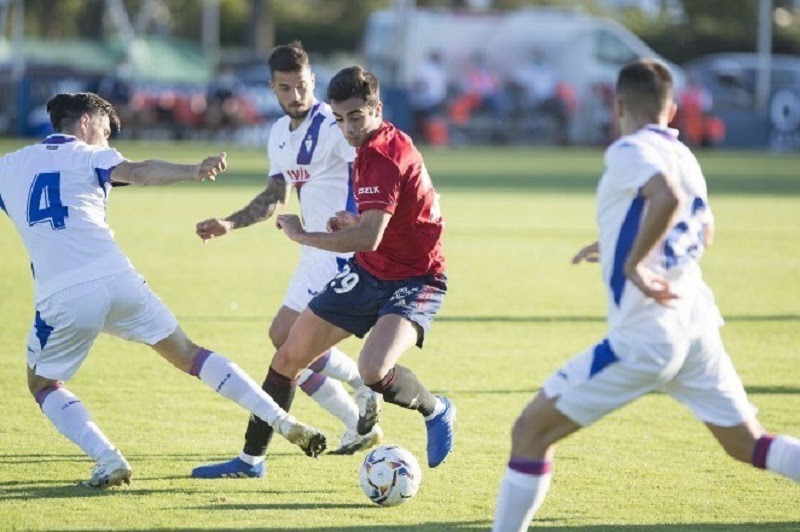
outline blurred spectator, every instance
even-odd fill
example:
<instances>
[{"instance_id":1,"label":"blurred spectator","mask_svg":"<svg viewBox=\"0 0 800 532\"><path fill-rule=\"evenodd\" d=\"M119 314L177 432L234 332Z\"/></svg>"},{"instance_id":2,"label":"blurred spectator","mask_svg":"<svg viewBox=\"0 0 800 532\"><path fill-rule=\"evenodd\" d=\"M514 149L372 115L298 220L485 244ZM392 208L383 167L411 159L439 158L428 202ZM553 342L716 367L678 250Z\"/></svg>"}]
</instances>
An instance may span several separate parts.
<instances>
[{"instance_id":1,"label":"blurred spectator","mask_svg":"<svg viewBox=\"0 0 800 532\"><path fill-rule=\"evenodd\" d=\"M232 68L228 66L222 66L217 75L208 85L206 98L207 102L206 117L207 124L210 128L240 126L246 121L244 115L245 111L240 98L244 89L243 85L236 76Z\"/></svg>"},{"instance_id":2,"label":"blurred spectator","mask_svg":"<svg viewBox=\"0 0 800 532\"><path fill-rule=\"evenodd\" d=\"M537 48L530 55L528 61L520 65L511 72L510 79L511 88L519 95L519 103L524 107L535 109L545 102L555 97L558 80L555 70L548 61L544 53Z\"/></svg>"},{"instance_id":3,"label":"blurred spectator","mask_svg":"<svg viewBox=\"0 0 800 532\"><path fill-rule=\"evenodd\" d=\"M570 114L575 105L575 93L571 86L559 81L556 70L551 64L542 50L534 49L529 56L527 61L519 65L509 75L509 91L514 111L513 115L519 120L526 122L526 129L554 137L557 143L566 144Z\"/></svg>"},{"instance_id":4,"label":"blurred spectator","mask_svg":"<svg viewBox=\"0 0 800 532\"><path fill-rule=\"evenodd\" d=\"M463 80L462 89L463 96L469 99L473 105L473 110L490 112L495 118L501 119L506 116L508 109L508 103L502 89L500 77L488 64L484 55L480 52L473 55Z\"/></svg>"},{"instance_id":5,"label":"blurred spectator","mask_svg":"<svg viewBox=\"0 0 800 532\"><path fill-rule=\"evenodd\" d=\"M131 103L133 74L133 68L127 58L123 58L118 64L114 71L109 73L100 79L97 89L97 94L113 105L117 112L123 125L131 125L132 119Z\"/></svg>"},{"instance_id":6,"label":"blurred spectator","mask_svg":"<svg viewBox=\"0 0 800 532\"><path fill-rule=\"evenodd\" d=\"M412 83L410 101L414 115L414 122L415 136L419 139L435 144L447 144L447 125L442 115L447 94L448 80L440 52L432 51L416 71Z\"/></svg>"},{"instance_id":7,"label":"blurred spectator","mask_svg":"<svg viewBox=\"0 0 800 532\"><path fill-rule=\"evenodd\" d=\"M678 113L675 118L674 125L681 131L682 139L686 144L696 146L708 144L707 124L711 118L711 112L713 105L713 98L711 94L695 77L690 75L687 80L687 86L677 95Z\"/></svg>"}]
</instances>

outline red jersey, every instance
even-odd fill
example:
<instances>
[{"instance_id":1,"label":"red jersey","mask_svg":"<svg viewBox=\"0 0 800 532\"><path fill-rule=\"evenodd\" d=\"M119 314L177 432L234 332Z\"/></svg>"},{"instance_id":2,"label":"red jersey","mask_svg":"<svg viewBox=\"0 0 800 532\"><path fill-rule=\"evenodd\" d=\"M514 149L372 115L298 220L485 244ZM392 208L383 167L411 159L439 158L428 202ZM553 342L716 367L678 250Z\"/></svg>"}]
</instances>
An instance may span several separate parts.
<instances>
[{"instance_id":1,"label":"red jersey","mask_svg":"<svg viewBox=\"0 0 800 532\"><path fill-rule=\"evenodd\" d=\"M445 260L442 248L442 234L444 222L440 213L438 195L433 187L421 155L407 135L385 120L372 137L358 149L354 166L353 182L354 194L359 213L376 209L385 211L392 215L377 250L356 253L355 258L362 267L380 280L399 280L431 274L442 274L445 270Z\"/></svg>"}]
</instances>

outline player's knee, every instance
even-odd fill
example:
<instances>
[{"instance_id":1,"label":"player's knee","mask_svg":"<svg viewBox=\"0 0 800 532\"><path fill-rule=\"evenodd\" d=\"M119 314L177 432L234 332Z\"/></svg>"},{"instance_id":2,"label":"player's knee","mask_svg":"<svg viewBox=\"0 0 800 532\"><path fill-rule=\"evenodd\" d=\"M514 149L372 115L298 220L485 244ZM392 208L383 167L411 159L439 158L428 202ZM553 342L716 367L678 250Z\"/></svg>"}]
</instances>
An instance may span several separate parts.
<instances>
[{"instance_id":1,"label":"player's knee","mask_svg":"<svg viewBox=\"0 0 800 532\"><path fill-rule=\"evenodd\" d=\"M268 332L269 337L272 344L275 349L279 349L285 342L288 335L288 331L283 329L285 328L280 324L273 321L270 326Z\"/></svg>"},{"instance_id":2,"label":"player's knee","mask_svg":"<svg viewBox=\"0 0 800 532\"><path fill-rule=\"evenodd\" d=\"M529 408L525 408L515 421L512 427L512 441L515 443L531 443L536 441L541 438L543 432L535 417L535 411Z\"/></svg>"},{"instance_id":3,"label":"player's knee","mask_svg":"<svg viewBox=\"0 0 800 532\"><path fill-rule=\"evenodd\" d=\"M302 363L302 354L287 343L283 343L277 350L271 362L270 366L276 371L282 375L292 378L298 375L305 367Z\"/></svg>"},{"instance_id":4,"label":"player's knee","mask_svg":"<svg viewBox=\"0 0 800 532\"><path fill-rule=\"evenodd\" d=\"M388 372L388 369L383 367L383 365L380 361L372 360L362 354L358 362L358 368L362 381L368 384L378 383L385 377Z\"/></svg>"}]
</instances>

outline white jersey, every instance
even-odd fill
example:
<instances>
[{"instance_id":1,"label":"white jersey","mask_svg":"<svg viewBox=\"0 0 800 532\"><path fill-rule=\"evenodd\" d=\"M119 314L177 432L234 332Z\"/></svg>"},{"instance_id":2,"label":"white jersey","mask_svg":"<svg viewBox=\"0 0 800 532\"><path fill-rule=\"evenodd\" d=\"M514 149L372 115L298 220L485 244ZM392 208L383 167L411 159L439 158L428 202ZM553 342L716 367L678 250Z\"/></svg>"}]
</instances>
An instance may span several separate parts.
<instances>
[{"instance_id":1,"label":"white jersey","mask_svg":"<svg viewBox=\"0 0 800 532\"><path fill-rule=\"evenodd\" d=\"M346 210L356 212L352 188L351 170L356 150L348 144L336 122L329 106L317 101L312 107L302 124L292 132L289 128L291 117L285 116L276 121L271 130L268 143L268 153L271 177L280 176L297 189L305 230L313 232L326 232L326 223L337 211Z\"/></svg>"},{"instance_id":2,"label":"white jersey","mask_svg":"<svg viewBox=\"0 0 800 532\"><path fill-rule=\"evenodd\" d=\"M608 294L608 316L611 341L669 343L677 337L686 336L687 327L698 326L696 305L704 305L709 317L719 316L710 291L703 282L698 262L702 253L704 227L713 220L708 203L706 182L696 159L687 147L677 139L677 131L652 125L619 139L605 151L605 171L598 185L597 217L602 275ZM650 178L660 173L677 180L686 198L680 207L673 226L645 259L645 265L668 280L679 298L665 307L646 297L625 278L624 263L636 238L648 205L640 191Z\"/></svg>"},{"instance_id":3,"label":"white jersey","mask_svg":"<svg viewBox=\"0 0 800 532\"><path fill-rule=\"evenodd\" d=\"M58 134L47 137L42 143L29 146L0 158L0 204L9 216L19 232L29 255L35 286L35 300L38 302L67 287L125 271L132 271L133 267L116 243L106 219L106 204L111 187L110 174L114 167L125 160L115 149L89 145L72 136Z\"/></svg>"}]
</instances>

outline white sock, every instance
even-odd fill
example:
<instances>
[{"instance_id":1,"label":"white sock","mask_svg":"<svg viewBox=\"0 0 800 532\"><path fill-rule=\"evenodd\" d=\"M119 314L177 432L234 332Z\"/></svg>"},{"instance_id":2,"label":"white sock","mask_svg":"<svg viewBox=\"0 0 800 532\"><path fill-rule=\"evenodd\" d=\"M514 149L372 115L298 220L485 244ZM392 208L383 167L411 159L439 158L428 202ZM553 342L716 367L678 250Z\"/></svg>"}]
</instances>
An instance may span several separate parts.
<instances>
[{"instance_id":1,"label":"white sock","mask_svg":"<svg viewBox=\"0 0 800 532\"><path fill-rule=\"evenodd\" d=\"M428 421L434 418L443 412L445 408L444 402L438 397L435 397L436 405L433 412L428 416L424 416L424 420Z\"/></svg>"},{"instance_id":2,"label":"white sock","mask_svg":"<svg viewBox=\"0 0 800 532\"><path fill-rule=\"evenodd\" d=\"M237 365L221 355L201 349L196 356L194 365L190 373L196 376L206 384L223 396L233 401L257 416L274 428L277 422L291 417L251 378Z\"/></svg>"},{"instance_id":3,"label":"white sock","mask_svg":"<svg viewBox=\"0 0 800 532\"><path fill-rule=\"evenodd\" d=\"M96 424L92 420L91 415L79 399L64 387L51 387L37 395L37 399L44 413L60 433L77 445L89 456L97 461L103 453L116 450Z\"/></svg>"},{"instance_id":4,"label":"white sock","mask_svg":"<svg viewBox=\"0 0 800 532\"><path fill-rule=\"evenodd\" d=\"M243 452L239 456L240 459L250 465L257 465L260 463L265 461L265 455L256 456L250 455Z\"/></svg>"},{"instance_id":5,"label":"white sock","mask_svg":"<svg viewBox=\"0 0 800 532\"><path fill-rule=\"evenodd\" d=\"M323 408L336 417L349 429L355 429L357 425L359 414L358 408L353 399L347 392L341 382L310 370L305 369L298 380L299 387Z\"/></svg>"},{"instance_id":6,"label":"white sock","mask_svg":"<svg viewBox=\"0 0 800 532\"><path fill-rule=\"evenodd\" d=\"M311 365L310 369L314 371L343 382L347 382L354 389L364 385L359 373L357 363L343 352L336 347L332 348Z\"/></svg>"},{"instance_id":7,"label":"white sock","mask_svg":"<svg viewBox=\"0 0 800 532\"><path fill-rule=\"evenodd\" d=\"M774 472L789 478L796 482L800 482L800 440L791 436L781 435L776 435L770 444L766 459L766 468Z\"/></svg>"},{"instance_id":8,"label":"white sock","mask_svg":"<svg viewBox=\"0 0 800 532\"><path fill-rule=\"evenodd\" d=\"M527 531L534 516L543 502L549 487L551 479L548 463L539 463L543 465L548 464L543 474L537 474L525 473L508 467L501 482L494 519L493 532Z\"/></svg>"}]
</instances>

